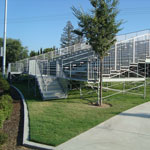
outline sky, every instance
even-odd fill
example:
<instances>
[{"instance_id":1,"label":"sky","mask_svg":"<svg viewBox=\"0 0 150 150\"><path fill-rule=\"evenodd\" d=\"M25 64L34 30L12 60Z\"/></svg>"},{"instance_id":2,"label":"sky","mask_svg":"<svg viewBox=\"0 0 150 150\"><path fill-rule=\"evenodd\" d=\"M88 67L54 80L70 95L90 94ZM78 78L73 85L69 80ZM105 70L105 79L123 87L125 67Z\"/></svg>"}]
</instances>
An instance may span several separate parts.
<instances>
[{"instance_id":1,"label":"sky","mask_svg":"<svg viewBox=\"0 0 150 150\"><path fill-rule=\"evenodd\" d=\"M60 47L60 42L61 34L63 33L63 29L66 25L67 21L71 21L75 29L78 27L78 21L75 17L72 12L71 7L74 6L78 8L81 7L88 12L91 8L89 0L8 0L8 15L7 34L7 38L19 39L23 46L27 46L29 51L33 50L37 51L41 48L47 48L55 46L58 48ZM122 19L124 23L121 25L122 30L117 35L138 31L148 29L150 29L150 0L120 0L118 7L120 11L117 17L117 21L118 20ZM4 25L4 8L5 0L0 0L0 37L3 37Z\"/></svg>"}]
</instances>

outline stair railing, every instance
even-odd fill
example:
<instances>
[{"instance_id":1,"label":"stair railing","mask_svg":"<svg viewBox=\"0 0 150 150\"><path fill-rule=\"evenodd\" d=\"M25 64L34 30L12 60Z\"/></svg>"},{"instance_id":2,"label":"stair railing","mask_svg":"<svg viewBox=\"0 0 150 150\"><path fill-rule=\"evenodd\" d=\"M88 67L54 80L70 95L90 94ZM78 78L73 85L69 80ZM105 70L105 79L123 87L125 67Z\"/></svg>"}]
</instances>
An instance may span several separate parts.
<instances>
[{"instance_id":1,"label":"stair railing","mask_svg":"<svg viewBox=\"0 0 150 150\"><path fill-rule=\"evenodd\" d=\"M42 82L44 86L44 88L47 91L47 84L46 84L46 79L43 77L43 66L42 66L42 68L41 68L41 64L43 65L43 62L41 62L39 60L36 59L36 70L38 68L39 69L39 75L41 77L42 80ZM40 64L40 67L39 64ZM43 87L42 85L41 86ZM40 63L42 63L40 64Z\"/></svg>"},{"instance_id":2,"label":"stair railing","mask_svg":"<svg viewBox=\"0 0 150 150\"><path fill-rule=\"evenodd\" d=\"M59 61L57 61L56 64L56 74L57 80L62 90L65 94L65 96L67 96L68 90L68 79L67 81L66 76L63 70L62 65L59 64Z\"/></svg>"}]
</instances>

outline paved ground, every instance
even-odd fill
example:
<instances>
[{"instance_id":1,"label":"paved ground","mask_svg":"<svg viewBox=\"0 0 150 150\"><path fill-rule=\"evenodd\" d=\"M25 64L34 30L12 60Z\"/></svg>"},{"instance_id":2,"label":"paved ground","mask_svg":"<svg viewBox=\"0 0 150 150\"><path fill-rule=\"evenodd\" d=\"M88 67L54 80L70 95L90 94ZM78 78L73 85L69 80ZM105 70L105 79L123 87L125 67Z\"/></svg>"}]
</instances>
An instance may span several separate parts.
<instances>
[{"instance_id":1,"label":"paved ground","mask_svg":"<svg viewBox=\"0 0 150 150\"><path fill-rule=\"evenodd\" d=\"M56 149L59 150L150 150L150 102L148 102L124 112L110 119L99 125L80 135L57 147Z\"/></svg>"}]
</instances>

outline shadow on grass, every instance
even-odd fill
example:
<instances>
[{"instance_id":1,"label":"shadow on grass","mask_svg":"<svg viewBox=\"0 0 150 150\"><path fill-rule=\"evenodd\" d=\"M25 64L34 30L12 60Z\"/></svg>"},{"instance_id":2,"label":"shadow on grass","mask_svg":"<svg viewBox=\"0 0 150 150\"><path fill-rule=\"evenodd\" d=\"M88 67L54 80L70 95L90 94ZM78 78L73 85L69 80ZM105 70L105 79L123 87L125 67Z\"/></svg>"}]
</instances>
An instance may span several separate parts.
<instances>
[{"instance_id":1,"label":"shadow on grass","mask_svg":"<svg viewBox=\"0 0 150 150\"><path fill-rule=\"evenodd\" d=\"M83 100L84 99L80 99L78 98L74 99L70 98L71 99L66 99L62 100L64 99L60 100L56 99L57 100L50 100L51 102L62 103L71 103L69 104L73 103L76 104L74 103L78 104L76 103L80 104L78 103L83 104L88 104L88 102Z\"/></svg>"}]
</instances>

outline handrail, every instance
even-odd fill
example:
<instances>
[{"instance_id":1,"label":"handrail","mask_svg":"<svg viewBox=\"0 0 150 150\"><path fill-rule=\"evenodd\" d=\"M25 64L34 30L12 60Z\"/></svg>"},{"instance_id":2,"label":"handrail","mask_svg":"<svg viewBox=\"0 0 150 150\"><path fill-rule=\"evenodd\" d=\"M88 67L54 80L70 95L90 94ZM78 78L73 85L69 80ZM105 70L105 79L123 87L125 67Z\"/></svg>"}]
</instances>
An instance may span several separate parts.
<instances>
[{"instance_id":1,"label":"handrail","mask_svg":"<svg viewBox=\"0 0 150 150\"><path fill-rule=\"evenodd\" d=\"M47 85L45 80L44 79L40 69L39 70L40 76L44 85L46 85L46 92L47 90ZM39 62L38 64L36 59L36 66L39 67ZM35 76L36 76L36 75L35 74Z\"/></svg>"},{"instance_id":2,"label":"handrail","mask_svg":"<svg viewBox=\"0 0 150 150\"><path fill-rule=\"evenodd\" d=\"M124 37L124 39L122 40L124 40L129 39L126 37L130 37L130 38L141 35L144 33L144 34L149 33L150 35L150 29L145 29L147 30L135 31L137 32L132 32L125 34L117 35L116 37L117 41L123 41L121 40L119 40L120 37ZM132 35L134 36L131 36Z\"/></svg>"}]
</instances>

